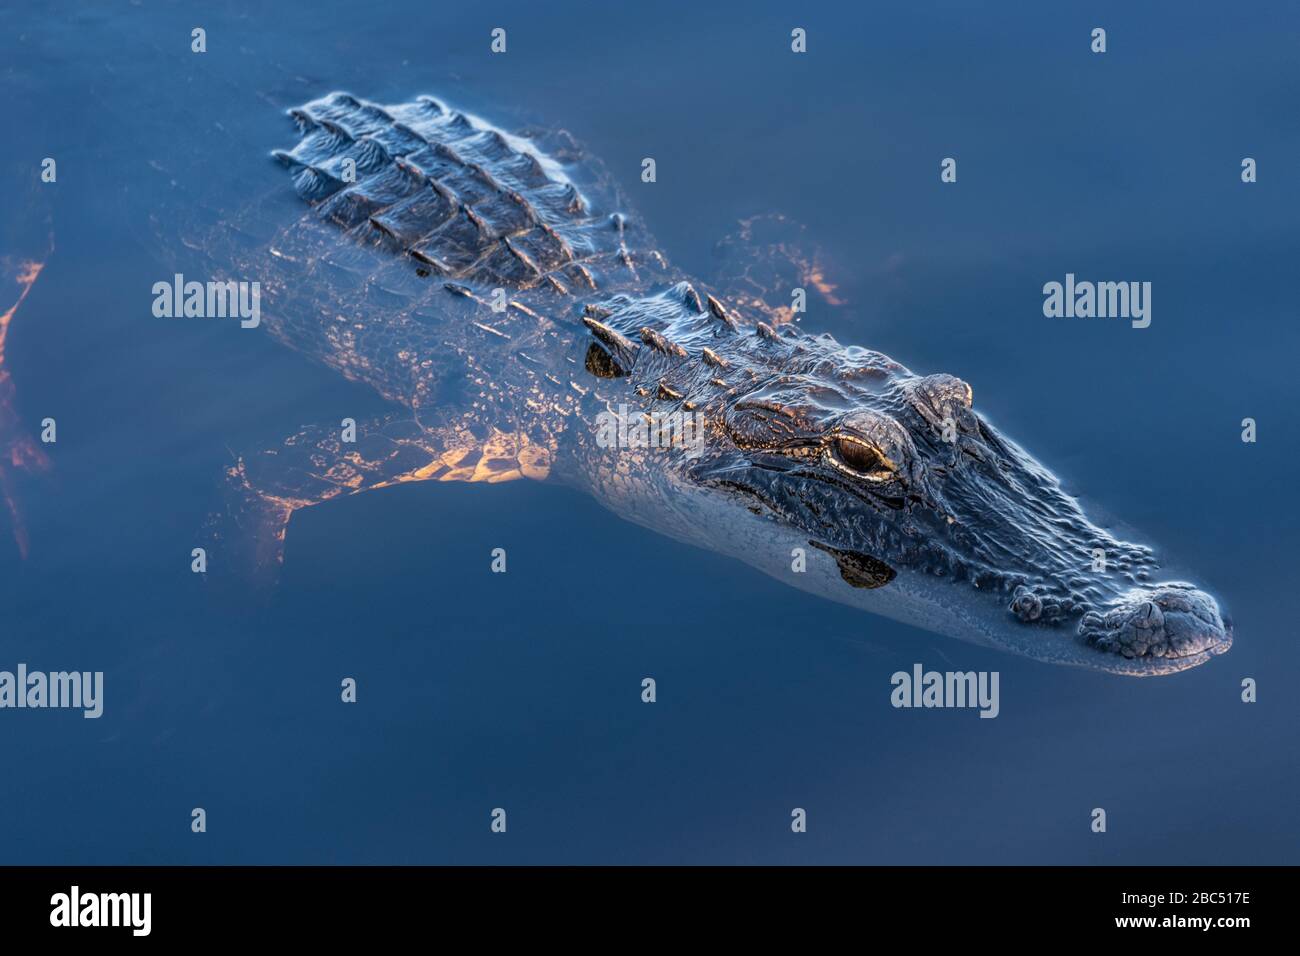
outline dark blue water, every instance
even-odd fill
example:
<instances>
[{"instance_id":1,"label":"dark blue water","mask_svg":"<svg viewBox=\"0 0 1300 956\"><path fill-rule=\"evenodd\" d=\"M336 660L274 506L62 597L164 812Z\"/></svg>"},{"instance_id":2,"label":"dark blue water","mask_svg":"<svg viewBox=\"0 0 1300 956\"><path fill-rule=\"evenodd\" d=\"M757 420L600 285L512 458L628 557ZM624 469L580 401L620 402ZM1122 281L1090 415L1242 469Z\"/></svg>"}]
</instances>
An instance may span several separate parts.
<instances>
[{"instance_id":1,"label":"dark blue water","mask_svg":"<svg viewBox=\"0 0 1300 956\"><path fill-rule=\"evenodd\" d=\"M0 666L105 671L105 714L0 710L0 863L500 862L1297 863L1296 542L1295 294L1300 14L1283 3L1236 13L1175 3L977 11L964 4L769 6L654 5L313 4L310 10L102 3L8 13L0 45L6 187L21 199L0 209L7 254L43 255L48 212L56 248L10 328L4 359L29 437L47 415L59 423L48 475L17 477L31 554L0 544ZM189 568L189 552L230 452L273 443L306 423L370 414L378 399L257 334L228 324L154 320L149 286L170 276L165 237L179 239L190 193L231 205L283 182L266 153L293 141L282 111L336 88L384 103L434 93L503 125L566 126L613 170L675 263L707 279L714 245L744 216L777 211L805 223L847 305L813 310L804 321L928 372L950 371L974 385L977 407L1060 474L1070 489L1124 522L1223 600L1238 634L1229 654L1175 677L1136 680L1047 666L942 638L803 595L717 554L683 548L565 491L534 483L410 485L303 510L290 525L283 583L267 608L212 601ZM1152 326L1044 319L1041 286L1066 274L1153 282ZM891 709L889 675L912 666L1001 671L1001 715ZM488 573L491 548L508 548L509 574ZM938 183L943 156L959 159L958 184ZM508 29L507 55L488 54L490 29ZM58 158L58 183L36 182L44 156ZM809 53L789 53L791 27L808 29ZM1091 27L1108 29L1108 53L1088 52ZM1241 157L1258 159L1259 183L1240 183ZM658 183L639 183L641 157L657 158ZM508 833L489 833L491 808L508 809ZM808 833L790 833L790 808L808 809ZM344 676L358 679L358 704L339 703ZM1107 808L1108 833L1089 832L1091 808ZM658 703L640 703L642 677L657 678ZM207 29L208 53L190 53L192 27ZM208 833L190 832L191 808L207 809ZM1240 441L1242 418L1258 420L1258 443ZM1240 702L1244 677L1258 681L1258 703Z\"/></svg>"}]
</instances>

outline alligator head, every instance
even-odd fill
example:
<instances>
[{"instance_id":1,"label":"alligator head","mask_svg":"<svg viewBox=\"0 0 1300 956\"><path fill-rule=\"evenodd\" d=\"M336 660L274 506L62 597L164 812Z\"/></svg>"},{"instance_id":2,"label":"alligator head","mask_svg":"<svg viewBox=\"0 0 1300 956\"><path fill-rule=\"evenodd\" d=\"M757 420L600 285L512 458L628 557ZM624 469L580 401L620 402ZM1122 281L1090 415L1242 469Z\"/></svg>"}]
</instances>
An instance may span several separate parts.
<instances>
[{"instance_id":1,"label":"alligator head","mask_svg":"<svg viewBox=\"0 0 1300 956\"><path fill-rule=\"evenodd\" d=\"M1154 582L1157 563L1148 547L1123 541L1090 521L1050 471L975 412L971 386L949 374L918 376L879 353L840 345L831 338L761 327L756 334L742 334L728 321L705 328L676 326L677 344L649 334L633 378L658 380L658 397L702 410L709 439L697 458L681 465L683 481L760 514L800 538L839 571L813 588L811 575L792 583L920 626L1046 660L1129 674L1167 673L1193 666L1229 648L1231 635L1212 596L1184 582Z\"/></svg>"}]
</instances>

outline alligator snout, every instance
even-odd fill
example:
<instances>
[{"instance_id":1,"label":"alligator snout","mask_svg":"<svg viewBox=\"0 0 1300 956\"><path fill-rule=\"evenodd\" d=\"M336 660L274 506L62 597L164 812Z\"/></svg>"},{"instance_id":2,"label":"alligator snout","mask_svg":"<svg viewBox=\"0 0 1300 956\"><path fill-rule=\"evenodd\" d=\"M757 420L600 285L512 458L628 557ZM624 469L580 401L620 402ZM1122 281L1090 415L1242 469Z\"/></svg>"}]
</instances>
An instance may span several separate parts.
<instances>
[{"instance_id":1,"label":"alligator snout","mask_svg":"<svg viewBox=\"0 0 1300 956\"><path fill-rule=\"evenodd\" d=\"M1206 653L1217 654L1227 650L1232 640L1231 631L1222 618L1216 601L1208 594L1186 583L1172 582L1154 586L1134 588L1122 596L1105 612L1092 611L1085 613L1079 623L1079 634L1084 640L1102 650L1113 652L1127 658L1184 658Z\"/></svg>"},{"instance_id":2,"label":"alligator snout","mask_svg":"<svg viewBox=\"0 0 1300 956\"><path fill-rule=\"evenodd\" d=\"M1231 646L1232 630L1223 620L1216 602L1210 595L1186 583L1171 582L1152 586L1135 587L1122 594L1107 607L1085 610L1078 624L1079 638L1092 647L1130 659L1159 659L1174 660L1206 654L1221 654ZM1009 610L1023 622L1059 620L1063 609L1055 599L1022 586L1016 589Z\"/></svg>"}]
</instances>

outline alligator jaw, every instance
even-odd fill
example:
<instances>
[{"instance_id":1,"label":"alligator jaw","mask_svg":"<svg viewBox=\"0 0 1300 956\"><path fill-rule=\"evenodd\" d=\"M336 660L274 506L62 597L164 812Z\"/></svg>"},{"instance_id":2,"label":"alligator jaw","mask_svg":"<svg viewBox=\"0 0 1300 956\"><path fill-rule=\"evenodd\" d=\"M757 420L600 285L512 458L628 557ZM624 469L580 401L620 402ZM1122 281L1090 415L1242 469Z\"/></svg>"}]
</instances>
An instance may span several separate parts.
<instances>
[{"instance_id":1,"label":"alligator jaw","mask_svg":"<svg viewBox=\"0 0 1300 956\"><path fill-rule=\"evenodd\" d=\"M1018 588L1011 608L991 595L981 597L961 581L938 581L925 573L901 568L896 579L877 591L860 591L840 585L835 599L950 636L1048 663L1067 665L1124 676L1161 676L1191 669L1230 649L1234 636L1231 622L1223 618L1212 596L1183 582L1135 586L1079 616L1077 611L1054 620L1031 617L1025 588ZM872 605L881 596L905 613Z\"/></svg>"}]
</instances>

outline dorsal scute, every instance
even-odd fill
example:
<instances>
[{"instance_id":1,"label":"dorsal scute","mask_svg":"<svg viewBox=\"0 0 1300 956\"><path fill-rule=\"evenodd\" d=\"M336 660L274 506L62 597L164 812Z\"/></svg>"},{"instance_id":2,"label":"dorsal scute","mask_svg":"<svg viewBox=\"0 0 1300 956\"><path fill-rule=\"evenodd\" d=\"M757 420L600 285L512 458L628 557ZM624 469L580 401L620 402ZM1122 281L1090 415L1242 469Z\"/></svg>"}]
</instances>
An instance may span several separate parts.
<instances>
[{"instance_id":1,"label":"dorsal scute","mask_svg":"<svg viewBox=\"0 0 1300 956\"><path fill-rule=\"evenodd\" d=\"M497 286L518 290L538 287L558 295L601 290L606 269L617 273L611 286L628 285L636 278L637 256L628 249L624 216L597 211L561 161L538 148L530 139L509 133L427 97L394 106L379 106L345 93L333 93L290 111L303 137L295 147L274 154L293 173L295 189L323 216L366 244L380 244L411 255L418 268L489 290ZM568 159L576 149L569 138L563 152Z\"/></svg>"}]
</instances>

